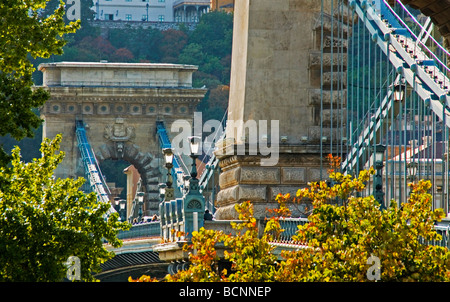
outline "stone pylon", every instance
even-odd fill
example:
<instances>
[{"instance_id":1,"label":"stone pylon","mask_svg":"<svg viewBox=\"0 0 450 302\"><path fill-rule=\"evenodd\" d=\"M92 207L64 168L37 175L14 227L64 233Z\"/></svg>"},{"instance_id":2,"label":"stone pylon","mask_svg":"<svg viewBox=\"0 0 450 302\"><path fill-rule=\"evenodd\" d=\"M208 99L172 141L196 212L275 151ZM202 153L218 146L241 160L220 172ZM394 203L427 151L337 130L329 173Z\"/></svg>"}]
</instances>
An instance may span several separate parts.
<instances>
[{"instance_id":1,"label":"stone pylon","mask_svg":"<svg viewBox=\"0 0 450 302\"><path fill-rule=\"evenodd\" d=\"M51 93L51 97L41 109L41 116L45 121L43 128L43 137L54 138L57 134L62 133L61 151L65 152L65 158L55 171L55 178L76 178L85 175L84 168L75 130L75 120L82 120L85 124L88 140L98 162L106 160L124 160L136 168L142 180L140 191L145 192L143 211L143 216L150 216L158 212L160 199L158 185L161 181L163 160L156 128L156 121L163 121L169 130L177 120L185 120L192 123L195 108L204 96L206 89L192 87L192 74L197 70L197 66L173 64L135 63L80 62L58 62L41 64L38 69L43 72L43 87ZM130 201L126 209L133 208ZM117 173L123 173L120 169Z\"/></svg>"},{"instance_id":2,"label":"stone pylon","mask_svg":"<svg viewBox=\"0 0 450 302\"><path fill-rule=\"evenodd\" d=\"M346 38L348 31L344 16L340 20L332 17L336 14L338 1L325 1L322 14L321 1L313 0L241 0L235 2L234 27L230 91L226 137L216 154L219 158L222 171L219 181L220 187L217 203L216 219L237 219L234 204L249 200L254 204L255 217L265 217L266 209L276 206L275 198L278 193L294 193L308 183L327 176L326 171L328 167L323 165L324 152L320 148L321 142L330 145L330 138L334 139L325 155L343 140L339 127L346 124L336 125L337 115L345 117L345 112L339 111L346 96Z\"/></svg>"}]
</instances>

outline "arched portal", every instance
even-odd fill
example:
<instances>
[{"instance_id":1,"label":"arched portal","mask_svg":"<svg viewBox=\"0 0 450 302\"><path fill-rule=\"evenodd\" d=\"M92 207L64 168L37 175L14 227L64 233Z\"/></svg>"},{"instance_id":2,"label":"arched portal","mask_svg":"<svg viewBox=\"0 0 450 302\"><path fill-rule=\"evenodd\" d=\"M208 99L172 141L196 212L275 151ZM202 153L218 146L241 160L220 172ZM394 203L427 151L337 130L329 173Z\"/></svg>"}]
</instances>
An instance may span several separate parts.
<instances>
[{"instance_id":1,"label":"arched portal","mask_svg":"<svg viewBox=\"0 0 450 302\"><path fill-rule=\"evenodd\" d=\"M138 171L141 177L141 185L140 189L146 194L144 201L143 211L145 216L149 216L158 211L159 197L158 185L160 181L161 171L160 169L161 165L161 157L157 155L153 155L148 152L141 152L139 146L130 142L121 144L116 142L110 142L102 145L95 151L98 161L101 162L107 159L120 160L124 160L133 165ZM117 171L117 173L122 173L122 171Z\"/></svg>"}]
</instances>

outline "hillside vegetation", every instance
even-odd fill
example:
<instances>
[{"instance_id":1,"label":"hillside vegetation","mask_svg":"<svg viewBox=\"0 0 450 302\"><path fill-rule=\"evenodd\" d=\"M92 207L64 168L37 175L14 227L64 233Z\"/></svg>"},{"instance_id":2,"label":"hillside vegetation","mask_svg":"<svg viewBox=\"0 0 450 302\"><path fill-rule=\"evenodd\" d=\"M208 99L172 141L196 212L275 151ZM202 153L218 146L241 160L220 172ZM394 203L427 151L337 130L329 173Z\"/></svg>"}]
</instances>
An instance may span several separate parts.
<instances>
[{"instance_id":1,"label":"hillside vegetation","mask_svg":"<svg viewBox=\"0 0 450 302\"><path fill-rule=\"evenodd\" d=\"M45 62L71 61L80 62L97 62L104 59L110 62L139 62L193 64L200 67L194 75L193 83L194 87L200 87L207 86L208 92L196 110L203 112L203 120L213 119L222 120L226 111L228 100L228 88L230 77L232 35L233 27L233 15L220 12L213 12L203 15L195 29L190 32L183 23L176 29L160 30L151 28L145 29L141 27L134 28L102 30L89 20L93 20L93 11L84 9L89 6L89 0L82 0L82 17L81 28L76 33L65 36L68 42L64 47L62 55L54 55L47 59L37 58L32 61L36 70L33 75L35 85L42 85L42 73L36 69L38 65ZM8 135L0 138L0 142L8 153L16 145L20 145L23 160L28 161L40 156L39 150L42 137L42 127L34 130L34 138L27 138L18 142ZM52 7L56 7L57 1L51 0L47 8L41 13L51 12ZM38 108L34 111L38 114Z\"/></svg>"}]
</instances>

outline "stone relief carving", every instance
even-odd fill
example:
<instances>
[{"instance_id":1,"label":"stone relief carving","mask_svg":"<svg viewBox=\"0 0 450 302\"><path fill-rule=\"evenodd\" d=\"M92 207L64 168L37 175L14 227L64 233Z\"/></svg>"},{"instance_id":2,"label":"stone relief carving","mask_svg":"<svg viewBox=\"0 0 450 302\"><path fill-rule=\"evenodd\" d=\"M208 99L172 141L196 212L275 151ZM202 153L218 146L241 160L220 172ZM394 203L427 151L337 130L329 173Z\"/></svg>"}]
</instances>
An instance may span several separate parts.
<instances>
[{"instance_id":1,"label":"stone relief carving","mask_svg":"<svg viewBox=\"0 0 450 302\"><path fill-rule=\"evenodd\" d=\"M124 143L134 138L135 136L135 131L134 127L130 126L126 126L123 118L116 118L114 125L109 125L105 126L104 137L109 140L113 142L120 157L124 156L123 155Z\"/></svg>"},{"instance_id":2,"label":"stone relief carving","mask_svg":"<svg viewBox=\"0 0 450 302\"><path fill-rule=\"evenodd\" d=\"M334 37L332 40L331 36L326 36L324 40L324 47L334 47L334 48L338 47L342 47L347 48L347 40Z\"/></svg>"},{"instance_id":3,"label":"stone relief carving","mask_svg":"<svg viewBox=\"0 0 450 302\"><path fill-rule=\"evenodd\" d=\"M337 66L341 66L345 69L347 65L347 56L346 54L342 54L331 56L331 54L329 53L325 53L321 54L321 52L317 51L312 51L310 54L310 67L320 68L322 64L325 67Z\"/></svg>"},{"instance_id":4,"label":"stone relief carving","mask_svg":"<svg viewBox=\"0 0 450 302\"><path fill-rule=\"evenodd\" d=\"M135 131L134 127L130 126L127 127L124 122L124 118L116 118L115 123L112 125L106 125L105 130L104 137L109 140L116 142L123 142L128 141L134 138L135 136Z\"/></svg>"}]
</instances>

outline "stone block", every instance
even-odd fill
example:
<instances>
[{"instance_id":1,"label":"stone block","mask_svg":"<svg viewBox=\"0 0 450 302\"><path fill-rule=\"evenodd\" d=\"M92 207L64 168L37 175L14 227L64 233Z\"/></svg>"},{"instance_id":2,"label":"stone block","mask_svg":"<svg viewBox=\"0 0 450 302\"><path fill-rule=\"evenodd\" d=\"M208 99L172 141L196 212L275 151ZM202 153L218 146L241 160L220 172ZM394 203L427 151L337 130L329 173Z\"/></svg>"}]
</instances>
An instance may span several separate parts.
<instances>
[{"instance_id":1,"label":"stone block","mask_svg":"<svg viewBox=\"0 0 450 302\"><path fill-rule=\"evenodd\" d=\"M265 201L267 197L267 186L243 185L238 185L232 187L220 190L217 197L218 201L217 205L221 207L226 205L238 203L246 201L258 202L259 201Z\"/></svg>"},{"instance_id":2,"label":"stone block","mask_svg":"<svg viewBox=\"0 0 450 302\"><path fill-rule=\"evenodd\" d=\"M347 65L347 55L345 54L340 55L336 54L335 53L332 57L331 53L325 53L321 54L321 52L317 51L315 51L310 53L309 63L311 68L319 68L322 66L328 68L332 66L340 66L342 65L345 69Z\"/></svg>"},{"instance_id":3,"label":"stone block","mask_svg":"<svg viewBox=\"0 0 450 302\"><path fill-rule=\"evenodd\" d=\"M344 126L347 122L346 118L347 114L347 110L345 109L332 109L334 110L328 109L323 109L322 113L322 117L323 125L329 125L333 124L335 128L336 127L340 127L340 126L342 122Z\"/></svg>"},{"instance_id":4,"label":"stone block","mask_svg":"<svg viewBox=\"0 0 450 302\"><path fill-rule=\"evenodd\" d=\"M147 193L147 196L148 200L153 201L151 200L155 201L153 200L159 201L160 199L160 197L159 192L149 192L151 193Z\"/></svg>"},{"instance_id":5,"label":"stone block","mask_svg":"<svg viewBox=\"0 0 450 302\"><path fill-rule=\"evenodd\" d=\"M275 6L273 0L259 0L257 1L250 1L250 5L249 8L252 13L256 11L261 11L265 12L269 11L273 12L278 11L288 11L289 9L289 1L280 1ZM266 13L266 18L268 18L271 16ZM238 1L236 2L240 2L242 1Z\"/></svg>"},{"instance_id":6,"label":"stone block","mask_svg":"<svg viewBox=\"0 0 450 302\"><path fill-rule=\"evenodd\" d=\"M46 63L39 65L39 70L44 71L44 85L53 86L68 86L83 85L87 87L98 86L117 86L115 87L144 86L181 87L192 88L192 73L197 70L197 66L187 65L173 64L113 63L107 63L89 62L85 63L71 62L59 62L55 63Z\"/></svg>"},{"instance_id":7,"label":"stone block","mask_svg":"<svg viewBox=\"0 0 450 302\"><path fill-rule=\"evenodd\" d=\"M130 146L129 144L125 144L125 152L127 153L128 157L133 158L137 157L139 153L139 146L135 145L134 144Z\"/></svg>"},{"instance_id":8,"label":"stone block","mask_svg":"<svg viewBox=\"0 0 450 302\"><path fill-rule=\"evenodd\" d=\"M149 192L155 192L159 193L159 185L157 184L148 184L146 187L146 191Z\"/></svg>"},{"instance_id":9,"label":"stone block","mask_svg":"<svg viewBox=\"0 0 450 302\"><path fill-rule=\"evenodd\" d=\"M146 153L142 158L139 163L139 165L144 166L150 163L153 158L151 154L150 153Z\"/></svg>"},{"instance_id":10,"label":"stone block","mask_svg":"<svg viewBox=\"0 0 450 302\"><path fill-rule=\"evenodd\" d=\"M218 220L231 220L238 219L239 216L234 207L235 204L234 203L232 204L224 205L220 206L220 207L215 214L215 219Z\"/></svg>"},{"instance_id":11,"label":"stone block","mask_svg":"<svg viewBox=\"0 0 450 302\"><path fill-rule=\"evenodd\" d=\"M106 159L111 157L111 155L107 146L105 145L99 146L100 152L96 154L97 158L99 158L101 160Z\"/></svg>"},{"instance_id":12,"label":"stone block","mask_svg":"<svg viewBox=\"0 0 450 302\"><path fill-rule=\"evenodd\" d=\"M323 127L322 132L321 134L320 126L311 126L309 127L308 128L308 134L310 139L315 141L319 141L321 139L320 135L322 134L323 139L325 140L322 142L329 144L330 142L331 137L332 135L334 141L338 138L338 134L340 137L340 129L334 128Z\"/></svg>"},{"instance_id":13,"label":"stone block","mask_svg":"<svg viewBox=\"0 0 450 302\"><path fill-rule=\"evenodd\" d=\"M267 197L267 188L266 186L244 185L239 185L238 188L239 188L238 195L238 202L250 201L252 202L265 201Z\"/></svg>"},{"instance_id":14,"label":"stone block","mask_svg":"<svg viewBox=\"0 0 450 302\"><path fill-rule=\"evenodd\" d=\"M326 91L322 91L322 96L320 89L310 89L309 92L309 104L312 105L316 106L320 106L322 100L323 104L329 106L331 103L336 104L341 104L341 102L344 107L346 104L346 99L347 91L346 89L342 90L333 90L333 92L325 90Z\"/></svg>"},{"instance_id":15,"label":"stone block","mask_svg":"<svg viewBox=\"0 0 450 302\"><path fill-rule=\"evenodd\" d=\"M149 170L144 170L147 172L144 174L144 178L148 181L147 182L151 179L155 178L155 177L159 176L159 171L157 170L151 169Z\"/></svg>"},{"instance_id":16,"label":"stone block","mask_svg":"<svg viewBox=\"0 0 450 302\"><path fill-rule=\"evenodd\" d=\"M332 48L330 47L337 48L341 48L346 49L348 45L347 40L345 39L333 37L333 39L332 40L331 36L326 36L324 39L324 48Z\"/></svg>"},{"instance_id":17,"label":"stone block","mask_svg":"<svg viewBox=\"0 0 450 302\"><path fill-rule=\"evenodd\" d=\"M150 163L150 167L153 169L158 169L158 168L162 163L162 161L160 159L156 158L154 158Z\"/></svg>"},{"instance_id":18,"label":"stone block","mask_svg":"<svg viewBox=\"0 0 450 302\"><path fill-rule=\"evenodd\" d=\"M305 183L305 168L297 167L281 167L281 183L284 184L301 184Z\"/></svg>"},{"instance_id":19,"label":"stone block","mask_svg":"<svg viewBox=\"0 0 450 302\"><path fill-rule=\"evenodd\" d=\"M325 87L332 86L336 89L341 87L341 85L346 88L347 82L346 72L323 72L323 86Z\"/></svg>"},{"instance_id":20,"label":"stone block","mask_svg":"<svg viewBox=\"0 0 450 302\"><path fill-rule=\"evenodd\" d=\"M238 194L239 190L238 186L233 186L233 187L222 189L218 192L217 199L217 206L222 207L230 204L234 204L238 198Z\"/></svg>"},{"instance_id":21,"label":"stone block","mask_svg":"<svg viewBox=\"0 0 450 302\"><path fill-rule=\"evenodd\" d=\"M237 168L232 169L221 172L219 179L219 185L222 190L229 187L237 185L238 183L241 168L237 166Z\"/></svg>"},{"instance_id":22,"label":"stone block","mask_svg":"<svg viewBox=\"0 0 450 302\"><path fill-rule=\"evenodd\" d=\"M278 167L241 167L240 176L240 183L245 184L276 184L280 183L280 171Z\"/></svg>"},{"instance_id":23,"label":"stone block","mask_svg":"<svg viewBox=\"0 0 450 302\"><path fill-rule=\"evenodd\" d=\"M145 179L147 179L147 183L155 183L153 184L159 183L160 178L158 177L160 176L155 176L157 177L149 177Z\"/></svg>"},{"instance_id":24,"label":"stone block","mask_svg":"<svg viewBox=\"0 0 450 302\"><path fill-rule=\"evenodd\" d=\"M239 219L239 215L235 209L234 204L230 204L219 208L216 212L215 215L215 219L220 221L221 220L235 220ZM254 203L253 205L253 209L254 217L258 219L263 219L268 216L267 208L268 209L273 209L277 207L277 204L275 203L259 202L261 203Z\"/></svg>"},{"instance_id":25,"label":"stone block","mask_svg":"<svg viewBox=\"0 0 450 302\"><path fill-rule=\"evenodd\" d=\"M269 197L270 199L268 200L274 202L276 198L277 195L280 194L284 195L290 192L291 196L295 196L297 191L302 187L300 186L278 186L276 187L271 187L270 190Z\"/></svg>"},{"instance_id":26,"label":"stone block","mask_svg":"<svg viewBox=\"0 0 450 302\"><path fill-rule=\"evenodd\" d=\"M308 175L307 180L308 182L315 181L319 181L323 179L323 178L327 176L326 171L323 171L322 174L322 179L320 173L320 168L308 168L307 177Z\"/></svg>"}]
</instances>

